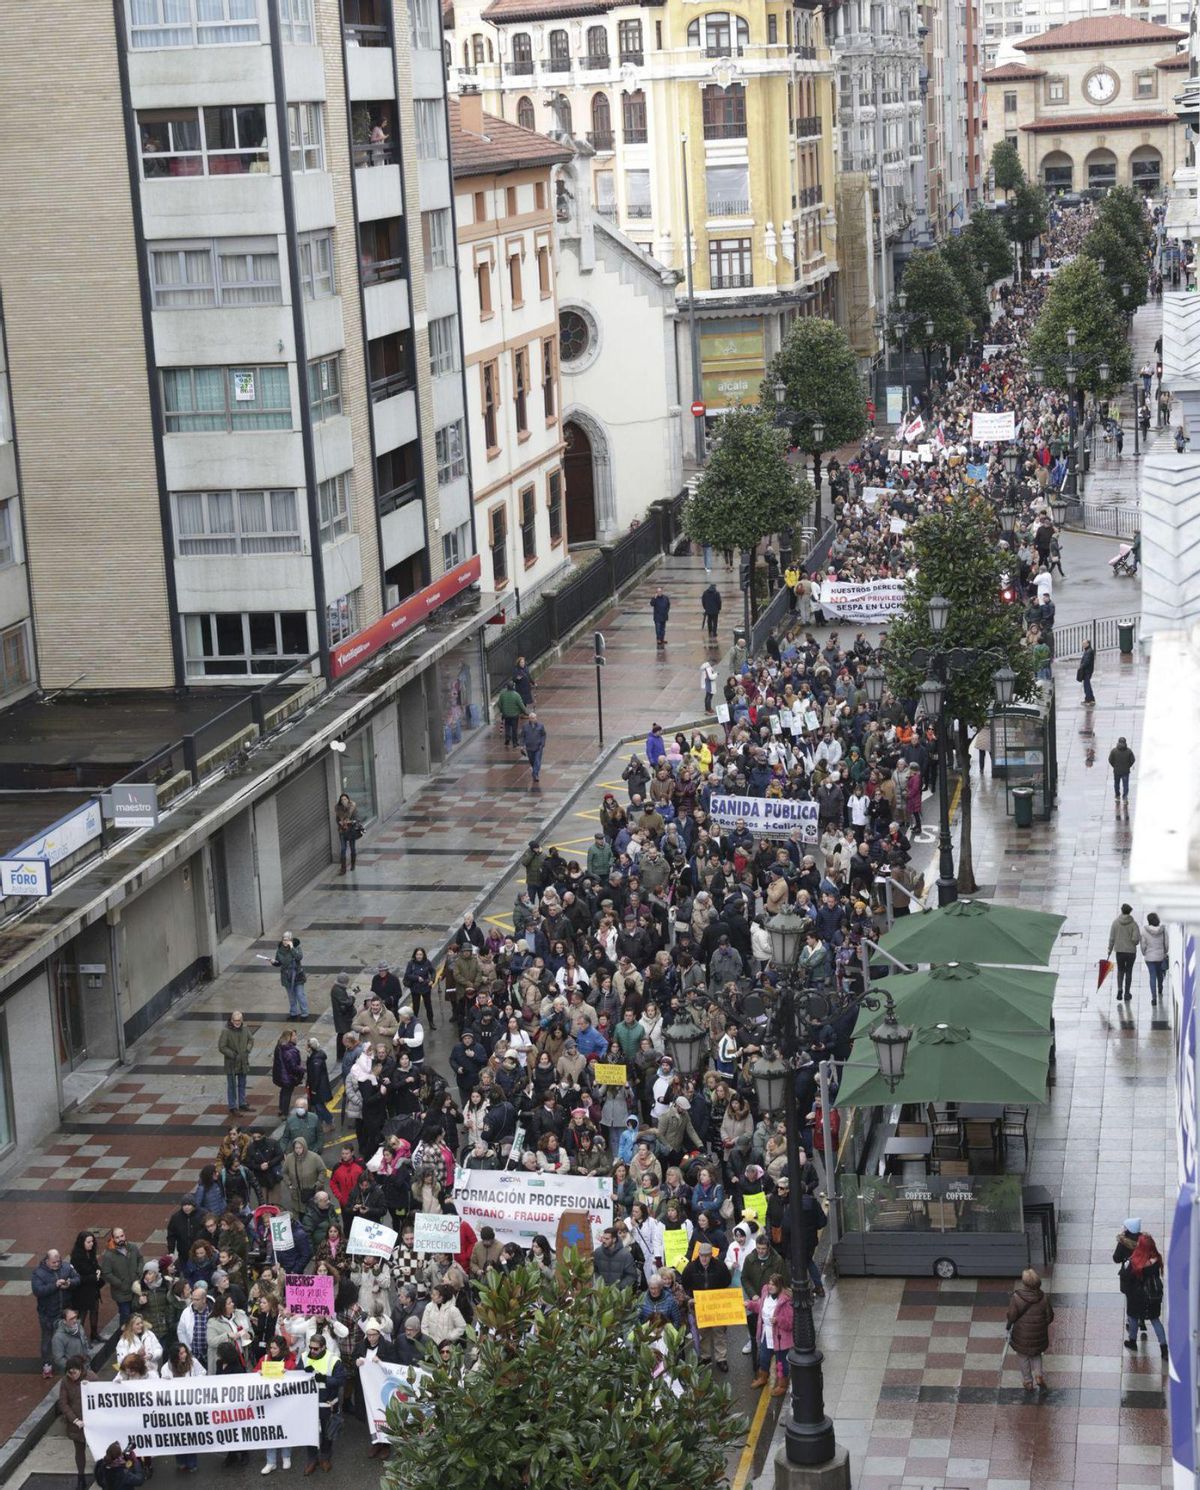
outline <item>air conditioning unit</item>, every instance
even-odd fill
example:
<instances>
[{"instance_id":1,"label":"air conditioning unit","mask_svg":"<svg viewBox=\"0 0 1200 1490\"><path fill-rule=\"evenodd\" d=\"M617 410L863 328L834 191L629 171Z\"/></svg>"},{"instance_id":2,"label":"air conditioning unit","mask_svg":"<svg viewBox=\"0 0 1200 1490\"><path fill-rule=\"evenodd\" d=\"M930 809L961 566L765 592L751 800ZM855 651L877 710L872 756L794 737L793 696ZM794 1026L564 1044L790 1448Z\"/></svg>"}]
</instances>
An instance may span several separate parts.
<instances>
[{"instance_id":1,"label":"air conditioning unit","mask_svg":"<svg viewBox=\"0 0 1200 1490\"><path fill-rule=\"evenodd\" d=\"M398 585L390 585L386 587L385 596L385 609L390 610L398 606L400 602L399 591Z\"/></svg>"}]
</instances>

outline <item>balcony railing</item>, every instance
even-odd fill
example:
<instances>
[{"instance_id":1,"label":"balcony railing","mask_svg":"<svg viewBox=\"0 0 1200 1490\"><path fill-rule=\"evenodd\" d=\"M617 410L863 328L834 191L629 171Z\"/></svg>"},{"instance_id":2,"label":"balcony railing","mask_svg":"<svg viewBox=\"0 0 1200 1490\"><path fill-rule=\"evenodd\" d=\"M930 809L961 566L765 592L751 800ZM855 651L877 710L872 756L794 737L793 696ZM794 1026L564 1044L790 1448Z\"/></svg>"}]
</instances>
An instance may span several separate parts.
<instances>
[{"instance_id":1,"label":"balcony railing","mask_svg":"<svg viewBox=\"0 0 1200 1490\"><path fill-rule=\"evenodd\" d=\"M380 402L410 389L414 386L414 379L411 370L402 370L371 381L369 388L371 402Z\"/></svg>"},{"instance_id":2,"label":"balcony railing","mask_svg":"<svg viewBox=\"0 0 1200 1490\"><path fill-rule=\"evenodd\" d=\"M797 58L804 60L816 60L817 53L817 49L815 45L807 44L797 44L793 49Z\"/></svg>"},{"instance_id":3,"label":"balcony railing","mask_svg":"<svg viewBox=\"0 0 1200 1490\"><path fill-rule=\"evenodd\" d=\"M705 121L703 127L703 132L705 140L714 139L741 139L747 137L747 128L744 120L727 120Z\"/></svg>"},{"instance_id":4,"label":"balcony railing","mask_svg":"<svg viewBox=\"0 0 1200 1490\"><path fill-rule=\"evenodd\" d=\"M623 139L626 144L639 144L646 143L648 138L648 131L646 125L623 127Z\"/></svg>"},{"instance_id":5,"label":"balcony railing","mask_svg":"<svg viewBox=\"0 0 1200 1490\"><path fill-rule=\"evenodd\" d=\"M567 57L551 57L546 60L545 65L545 71L553 73L565 73L571 71L571 59L568 55Z\"/></svg>"},{"instance_id":6,"label":"balcony railing","mask_svg":"<svg viewBox=\"0 0 1200 1490\"><path fill-rule=\"evenodd\" d=\"M363 47L381 47L389 45L389 33L387 25L363 23L354 23L347 21L345 28L347 42Z\"/></svg>"},{"instance_id":7,"label":"balcony railing","mask_svg":"<svg viewBox=\"0 0 1200 1490\"><path fill-rule=\"evenodd\" d=\"M599 215L609 220L615 220L617 217L617 209L615 203L605 203L597 206L596 210Z\"/></svg>"},{"instance_id":8,"label":"balcony railing","mask_svg":"<svg viewBox=\"0 0 1200 1490\"><path fill-rule=\"evenodd\" d=\"M799 193L799 206L803 209L819 206L822 199L822 188L819 186L803 187Z\"/></svg>"},{"instance_id":9,"label":"balcony railing","mask_svg":"<svg viewBox=\"0 0 1200 1490\"><path fill-rule=\"evenodd\" d=\"M714 290L737 289L751 287L753 283L753 273L743 274L718 274L710 276L710 285Z\"/></svg>"},{"instance_id":10,"label":"balcony railing","mask_svg":"<svg viewBox=\"0 0 1200 1490\"><path fill-rule=\"evenodd\" d=\"M532 76L534 72L534 64L532 59L519 59L504 64L504 74L512 76Z\"/></svg>"},{"instance_id":11,"label":"balcony railing","mask_svg":"<svg viewBox=\"0 0 1200 1490\"><path fill-rule=\"evenodd\" d=\"M619 53L619 60L622 64L629 63L637 65L642 65L644 60L644 52L640 48L635 50L622 48Z\"/></svg>"},{"instance_id":12,"label":"balcony railing","mask_svg":"<svg viewBox=\"0 0 1200 1490\"><path fill-rule=\"evenodd\" d=\"M389 140L375 143L355 143L352 150L353 162L356 167L370 167L398 163L400 158L398 143Z\"/></svg>"},{"instance_id":13,"label":"balcony railing","mask_svg":"<svg viewBox=\"0 0 1200 1490\"><path fill-rule=\"evenodd\" d=\"M821 132L821 122L819 116L803 116L796 119L796 128L795 132L797 138L806 138L819 137Z\"/></svg>"},{"instance_id":14,"label":"balcony railing","mask_svg":"<svg viewBox=\"0 0 1200 1490\"><path fill-rule=\"evenodd\" d=\"M597 151L611 151L614 147L614 132L610 129L598 131L588 131L586 137L590 145Z\"/></svg>"},{"instance_id":15,"label":"balcony railing","mask_svg":"<svg viewBox=\"0 0 1200 1490\"><path fill-rule=\"evenodd\" d=\"M368 262L365 256L362 261L361 278L364 286L389 282L403 277L405 273L405 258L402 256L389 259Z\"/></svg>"},{"instance_id":16,"label":"balcony railing","mask_svg":"<svg viewBox=\"0 0 1200 1490\"><path fill-rule=\"evenodd\" d=\"M588 53L581 61L581 66L586 70L604 70L610 68L611 60L609 53Z\"/></svg>"},{"instance_id":17,"label":"balcony railing","mask_svg":"<svg viewBox=\"0 0 1200 1490\"><path fill-rule=\"evenodd\" d=\"M707 206L707 217L712 218L745 218L751 216L751 208L749 200L741 200L732 199L720 201L708 201Z\"/></svg>"},{"instance_id":18,"label":"balcony railing","mask_svg":"<svg viewBox=\"0 0 1200 1490\"><path fill-rule=\"evenodd\" d=\"M705 57L712 58L727 57L735 55L740 56L744 55L744 48L740 45L735 48L731 43L713 43L705 45Z\"/></svg>"},{"instance_id":19,"label":"balcony railing","mask_svg":"<svg viewBox=\"0 0 1200 1490\"><path fill-rule=\"evenodd\" d=\"M651 217L651 206L647 203L639 203L637 204L627 204L626 211L627 218L635 219L647 219Z\"/></svg>"},{"instance_id":20,"label":"balcony railing","mask_svg":"<svg viewBox=\"0 0 1200 1490\"><path fill-rule=\"evenodd\" d=\"M384 516L400 508L420 496L421 489L419 479L414 479L380 495L378 503L379 516Z\"/></svg>"}]
</instances>

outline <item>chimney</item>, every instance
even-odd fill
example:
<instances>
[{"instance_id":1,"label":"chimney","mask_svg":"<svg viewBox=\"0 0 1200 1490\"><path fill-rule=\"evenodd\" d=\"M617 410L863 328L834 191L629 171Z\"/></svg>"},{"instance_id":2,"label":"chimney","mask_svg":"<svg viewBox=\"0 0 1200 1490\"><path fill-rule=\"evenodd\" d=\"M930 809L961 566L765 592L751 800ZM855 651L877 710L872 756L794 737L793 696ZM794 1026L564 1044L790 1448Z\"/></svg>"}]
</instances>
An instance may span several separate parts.
<instances>
[{"instance_id":1,"label":"chimney","mask_svg":"<svg viewBox=\"0 0 1200 1490\"><path fill-rule=\"evenodd\" d=\"M482 95L477 88L462 88L459 97L460 128L465 132L478 136L484 135L482 101Z\"/></svg>"}]
</instances>

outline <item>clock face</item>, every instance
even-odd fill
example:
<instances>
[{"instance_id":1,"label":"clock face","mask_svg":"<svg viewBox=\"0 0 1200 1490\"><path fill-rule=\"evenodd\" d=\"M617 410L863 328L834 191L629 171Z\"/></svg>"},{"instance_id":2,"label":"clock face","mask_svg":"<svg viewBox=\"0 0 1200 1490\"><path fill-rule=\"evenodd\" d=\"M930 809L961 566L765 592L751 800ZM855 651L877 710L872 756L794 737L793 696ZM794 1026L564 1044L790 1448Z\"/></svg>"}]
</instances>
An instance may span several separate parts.
<instances>
[{"instance_id":1,"label":"clock face","mask_svg":"<svg viewBox=\"0 0 1200 1490\"><path fill-rule=\"evenodd\" d=\"M1085 92L1090 101L1096 104L1104 104L1110 101L1116 96L1118 89L1118 81L1115 75L1107 69L1098 69L1089 75L1085 82Z\"/></svg>"}]
</instances>

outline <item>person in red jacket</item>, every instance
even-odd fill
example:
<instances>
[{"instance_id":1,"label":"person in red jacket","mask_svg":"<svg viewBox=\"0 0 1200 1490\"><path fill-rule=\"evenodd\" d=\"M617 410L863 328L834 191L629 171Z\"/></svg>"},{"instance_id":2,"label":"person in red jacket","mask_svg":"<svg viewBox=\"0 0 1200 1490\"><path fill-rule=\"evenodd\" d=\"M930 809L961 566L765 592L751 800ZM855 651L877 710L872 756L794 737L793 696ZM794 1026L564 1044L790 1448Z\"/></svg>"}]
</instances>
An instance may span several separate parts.
<instances>
[{"instance_id":1,"label":"person in red jacket","mask_svg":"<svg viewBox=\"0 0 1200 1490\"><path fill-rule=\"evenodd\" d=\"M771 1396L783 1396L788 1388L789 1367L787 1356L794 1343L794 1322L792 1296L781 1274L773 1274L762 1289L758 1299L747 1300L747 1310L757 1316L757 1355L759 1369L751 1384L760 1387L766 1385L774 1372L773 1361L778 1367L778 1376L771 1390Z\"/></svg>"},{"instance_id":2,"label":"person in red jacket","mask_svg":"<svg viewBox=\"0 0 1200 1490\"><path fill-rule=\"evenodd\" d=\"M357 1157L352 1145L342 1145L339 1162L334 1167L329 1178L329 1187L336 1197L340 1206L345 1209L364 1169L364 1165Z\"/></svg>"}]
</instances>

